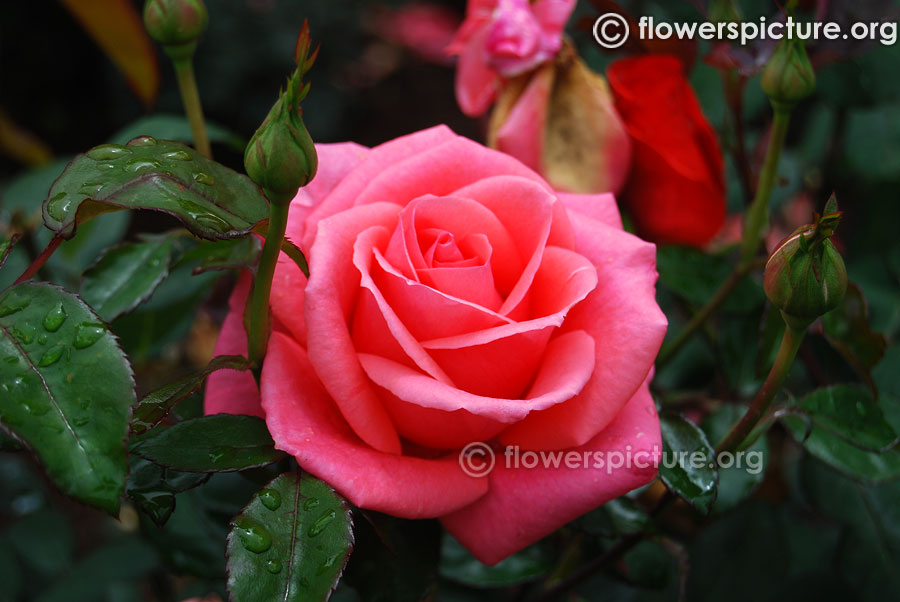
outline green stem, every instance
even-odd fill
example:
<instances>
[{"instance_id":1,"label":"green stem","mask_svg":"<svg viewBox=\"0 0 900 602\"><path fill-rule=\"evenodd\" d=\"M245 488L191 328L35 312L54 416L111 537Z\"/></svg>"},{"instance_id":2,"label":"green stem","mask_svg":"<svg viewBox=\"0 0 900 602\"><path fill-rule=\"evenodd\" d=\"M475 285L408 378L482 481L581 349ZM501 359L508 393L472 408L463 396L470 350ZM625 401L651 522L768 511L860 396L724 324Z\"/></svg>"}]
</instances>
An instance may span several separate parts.
<instances>
[{"instance_id":1,"label":"green stem","mask_svg":"<svg viewBox=\"0 0 900 602\"><path fill-rule=\"evenodd\" d=\"M187 118L191 127L195 148L205 157L212 158L210 143L207 135L203 113L191 58L173 59L179 88Z\"/></svg>"},{"instance_id":2,"label":"green stem","mask_svg":"<svg viewBox=\"0 0 900 602\"><path fill-rule=\"evenodd\" d=\"M672 341L663 347L658 356L656 364L658 369L665 365L719 307L730 295L743 278L755 269L763 264L763 261L754 261L744 265L739 264L731 273L728 278L720 287L709 301L695 314Z\"/></svg>"},{"instance_id":3,"label":"green stem","mask_svg":"<svg viewBox=\"0 0 900 602\"><path fill-rule=\"evenodd\" d=\"M716 453L717 457L724 452L731 452L737 450L754 428L768 411L775 396L790 370L805 333L805 328L797 329L787 324L776 359L767 377L748 410L739 422L716 447Z\"/></svg>"},{"instance_id":4,"label":"green stem","mask_svg":"<svg viewBox=\"0 0 900 602\"><path fill-rule=\"evenodd\" d=\"M790 109L776 104L774 108L774 118L766 154L754 199L746 215L742 240L740 265L745 265L752 261L758 249L768 223L769 206L771 195L777 176L777 170L790 119Z\"/></svg>"},{"instance_id":5,"label":"green stem","mask_svg":"<svg viewBox=\"0 0 900 602\"><path fill-rule=\"evenodd\" d=\"M289 205L285 203L274 203L270 203L270 216L268 228L252 293L250 323L248 339L248 358L251 364L257 372L260 368L265 354L269 333L269 303L272 282L277 261L286 229Z\"/></svg>"}]
</instances>

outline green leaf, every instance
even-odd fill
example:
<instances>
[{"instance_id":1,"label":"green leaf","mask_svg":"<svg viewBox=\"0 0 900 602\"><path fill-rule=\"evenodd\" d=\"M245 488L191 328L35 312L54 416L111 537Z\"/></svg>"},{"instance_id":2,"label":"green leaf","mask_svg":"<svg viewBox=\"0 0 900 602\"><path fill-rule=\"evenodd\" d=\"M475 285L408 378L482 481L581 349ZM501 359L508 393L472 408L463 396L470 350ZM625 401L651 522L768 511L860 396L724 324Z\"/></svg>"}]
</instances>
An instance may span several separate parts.
<instances>
[{"instance_id":1,"label":"green leaf","mask_svg":"<svg viewBox=\"0 0 900 602\"><path fill-rule=\"evenodd\" d=\"M789 414L782 417L782 422L810 454L849 477L869 483L879 483L900 477L900 451L895 444L897 436L894 430L884 419L884 414L865 389L842 385L819 390L804 398L799 404L799 410L809 418ZM880 404L891 404L895 406L900 402L888 396L883 396ZM872 448L880 449L885 451L872 451Z\"/></svg>"},{"instance_id":2,"label":"green leaf","mask_svg":"<svg viewBox=\"0 0 900 602\"><path fill-rule=\"evenodd\" d=\"M718 476L717 495L713 510L720 513L735 507L755 491L762 481L766 471L769 448L766 434L762 434L747 450L733 456L734 462L728 467L718 466ZM727 404L705 418L701 426L710 441L721 441L744 414L746 410L746 406L735 404Z\"/></svg>"},{"instance_id":3,"label":"green leaf","mask_svg":"<svg viewBox=\"0 0 900 602\"><path fill-rule=\"evenodd\" d=\"M622 496L607 503L579 519L580 527L589 533L606 537L629 534L641 531L648 532L653 532L654 526L650 517L638 505L635 501L628 497Z\"/></svg>"},{"instance_id":4,"label":"green leaf","mask_svg":"<svg viewBox=\"0 0 900 602\"><path fill-rule=\"evenodd\" d=\"M351 586L357 591L362 602L418 602L428 598L429 593L433 592L437 577L441 546L442 530L437 520L405 520L375 512L360 510L354 521L356 543L342 582Z\"/></svg>"},{"instance_id":5,"label":"green leaf","mask_svg":"<svg viewBox=\"0 0 900 602\"><path fill-rule=\"evenodd\" d=\"M660 477L669 490L677 494L703 513L708 513L716 497L718 478L714 450L700 428L679 414L663 413L660 417L664 456L659 469Z\"/></svg>"},{"instance_id":6,"label":"green leaf","mask_svg":"<svg viewBox=\"0 0 900 602\"><path fill-rule=\"evenodd\" d=\"M191 148L176 142L140 137L126 145L101 145L75 157L51 188L43 207L44 223L52 230L70 239L78 226L101 214L122 209L149 209L167 213L181 220L190 231L201 238L215 240L239 237L249 233L255 224L268 217L268 203L261 191L249 178L201 156Z\"/></svg>"},{"instance_id":7,"label":"green leaf","mask_svg":"<svg viewBox=\"0 0 900 602\"><path fill-rule=\"evenodd\" d=\"M0 295L0 400L0 423L34 450L53 481L68 495L116 515L127 469L123 444L135 396L131 368L113 336L100 319L78 297L52 285L27 282L13 287Z\"/></svg>"},{"instance_id":8,"label":"green leaf","mask_svg":"<svg viewBox=\"0 0 900 602\"><path fill-rule=\"evenodd\" d=\"M349 506L325 483L309 475L298 476L292 472L276 478L258 493L241 513L232 520L232 528L227 539L227 584L232 602L271 600L313 602L327 600L338 582L354 544L353 523Z\"/></svg>"},{"instance_id":9,"label":"green leaf","mask_svg":"<svg viewBox=\"0 0 900 602\"><path fill-rule=\"evenodd\" d=\"M83 299L106 321L110 322L121 315L129 312L148 299L167 275L174 245L169 239L161 239L138 243L127 243L108 249L94 265L85 272L80 292Z\"/></svg>"},{"instance_id":10,"label":"green leaf","mask_svg":"<svg viewBox=\"0 0 900 602\"><path fill-rule=\"evenodd\" d=\"M200 485L209 478L209 474L192 472L180 472L168 469L133 455L130 459L130 473L126 481L125 493L142 510L148 515L158 527L162 527L173 513L176 503L176 494Z\"/></svg>"},{"instance_id":11,"label":"green leaf","mask_svg":"<svg viewBox=\"0 0 900 602\"><path fill-rule=\"evenodd\" d=\"M21 234L15 232L10 238L0 242L0 268L2 268L5 263L7 258L12 250L17 241L21 238Z\"/></svg>"},{"instance_id":12,"label":"green leaf","mask_svg":"<svg viewBox=\"0 0 900 602\"><path fill-rule=\"evenodd\" d=\"M868 312L866 300L860 288L855 283L849 283L843 302L838 308L824 315L822 319L826 338L833 348L839 352L866 381L873 390L874 386L870 371L881 361L887 346L886 338L881 334L872 330L869 325Z\"/></svg>"},{"instance_id":13,"label":"green leaf","mask_svg":"<svg viewBox=\"0 0 900 602\"><path fill-rule=\"evenodd\" d=\"M440 575L455 582L478 587L503 587L533 580L550 572L554 568L555 555L540 542L510 556L493 566L487 566L475 558L451 535L445 533L441 553Z\"/></svg>"},{"instance_id":14,"label":"green leaf","mask_svg":"<svg viewBox=\"0 0 900 602\"><path fill-rule=\"evenodd\" d=\"M275 449L274 444L264 421L260 418L240 415L219 414L184 421L163 430L151 432L131 447L131 452L166 467L181 471L196 472L228 472L263 466L274 462L283 457L284 453Z\"/></svg>"},{"instance_id":15,"label":"green leaf","mask_svg":"<svg viewBox=\"0 0 900 602\"><path fill-rule=\"evenodd\" d=\"M140 118L116 132L108 141L112 143L123 144L139 136L151 136L158 139L175 140L187 143L193 143L193 136L189 122L183 115L157 113L151 116L145 116ZM207 120L205 124L210 142L224 144L242 154L246 144L246 140L222 126Z\"/></svg>"},{"instance_id":16,"label":"green leaf","mask_svg":"<svg viewBox=\"0 0 900 602\"><path fill-rule=\"evenodd\" d=\"M212 359L206 368L201 372L187 376L164 386L146 395L135 408L131 428L132 433L141 434L156 426L167 417L173 408L181 401L199 391L208 376L217 370L224 369L243 371L249 369L249 361L241 356L219 356Z\"/></svg>"},{"instance_id":17,"label":"green leaf","mask_svg":"<svg viewBox=\"0 0 900 602\"><path fill-rule=\"evenodd\" d=\"M65 517L57 512L44 508L25 516L12 525L8 531L9 540L21 559L29 566L44 576L50 577L60 573L72 562L75 549L75 538Z\"/></svg>"},{"instance_id":18,"label":"green leaf","mask_svg":"<svg viewBox=\"0 0 900 602\"><path fill-rule=\"evenodd\" d=\"M259 239L252 236L231 240L210 242L204 242L186 252L180 259L178 265L198 263L193 269L193 274L198 274L213 270L227 270L247 268L255 268L258 264L261 252L261 243Z\"/></svg>"}]
</instances>

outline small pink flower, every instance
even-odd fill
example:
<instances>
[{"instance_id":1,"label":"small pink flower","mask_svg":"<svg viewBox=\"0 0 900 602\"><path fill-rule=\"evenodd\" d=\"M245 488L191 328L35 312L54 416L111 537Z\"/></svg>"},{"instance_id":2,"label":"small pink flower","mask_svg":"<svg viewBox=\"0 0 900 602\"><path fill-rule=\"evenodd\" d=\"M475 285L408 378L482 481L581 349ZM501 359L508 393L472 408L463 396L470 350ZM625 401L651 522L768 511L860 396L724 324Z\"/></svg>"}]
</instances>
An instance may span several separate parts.
<instances>
[{"instance_id":1,"label":"small pink flower","mask_svg":"<svg viewBox=\"0 0 900 602\"><path fill-rule=\"evenodd\" d=\"M503 78L510 78L528 71L554 57L561 47L563 28L575 5L575 0L538 0L532 4L527 0L469 0L466 18L447 50L449 54L459 56L456 83L457 100L464 113L474 117L484 113L495 99Z\"/></svg>"}]
</instances>

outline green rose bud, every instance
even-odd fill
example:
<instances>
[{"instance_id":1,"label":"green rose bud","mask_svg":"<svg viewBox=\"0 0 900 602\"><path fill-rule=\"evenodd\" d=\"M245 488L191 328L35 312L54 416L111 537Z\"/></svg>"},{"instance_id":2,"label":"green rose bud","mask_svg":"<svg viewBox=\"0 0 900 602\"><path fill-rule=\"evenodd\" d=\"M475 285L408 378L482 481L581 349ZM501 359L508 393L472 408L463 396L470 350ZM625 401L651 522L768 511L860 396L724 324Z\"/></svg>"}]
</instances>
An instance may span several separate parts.
<instances>
[{"instance_id":1,"label":"green rose bud","mask_svg":"<svg viewBox=\"0 0 900 602\"><path fill-rule=\"evenodd\" d=\"M207 28L208 22L208 15L207 10L202 0L147 0L144 6L143 16L145 27L151 37L162 45L167 54L174 59L189 58L193 55L198 41Z\"/></svg>"},{"instance_id":2,"label":"green rose bud","mask_svg":"<svg viewBox=\"0 0 900 602\"><path fill-rule=\"evenodd\" d=\"M288 203L296 194L298 189L311 181L317 170L317 156L315 147L302 119L300 103L309 91L309 84L303 84L302 77L308 72L316 58L317 51L309 58L310 41L306 23L298 39L295 60L298 67L287 82L287 86L251 139L245 151L244 160L245 169L253 181L263 188L272 203Z\"/></svg>"},{"instance_id":3,"label":"green rose bud","mask_svg":"<svg viewBox=\"0 0 900 602\"><path fill-rule=\"evenodd\" d=\"M781 310L786 322L795 329L804 329L817 318L836 308L842 302L847 286L847 273L841 256L829 239L840 222L841 216L833 196L826 206L826 215L816 217L815 224L802 227L781 242L768 259L765 270L764 283L765 292L770 301Z\"/></svg>"},{"instance_id":4,"label":"green rose bud","mask_svg":"<svg viewBox=\"0 0 900 602\"><path fill-rule=\"evenodd\" d=\"M762 88L776 108L780 105L789 108L811 95L815 88L815 74L802 41L784 38L779 44L762 71L761 80Z\"/></svg>"}]
</instances>

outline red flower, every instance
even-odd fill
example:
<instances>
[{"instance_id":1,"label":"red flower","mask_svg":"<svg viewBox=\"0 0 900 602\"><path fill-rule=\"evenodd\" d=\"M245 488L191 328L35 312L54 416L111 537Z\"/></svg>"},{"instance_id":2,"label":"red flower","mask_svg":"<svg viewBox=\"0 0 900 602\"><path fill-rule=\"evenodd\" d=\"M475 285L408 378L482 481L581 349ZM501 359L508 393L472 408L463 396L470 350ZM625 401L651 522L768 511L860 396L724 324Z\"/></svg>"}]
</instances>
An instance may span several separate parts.
<instances>
[{"instance_id":1,"label":"red flower","mask_svg":"<svg viewBox=\"0 0 900 602\"><path fill-rule=\"evenodd\" d=\"M705 246L723 226L725 215L725 187L722 155L714 131L706 119L677 59L667 55L646 55L641 57L619 60L608 68L607 75L619 113L633 142L632 169L623 198L641 235L656 242Z\"/></svg>"}]
</instances>

